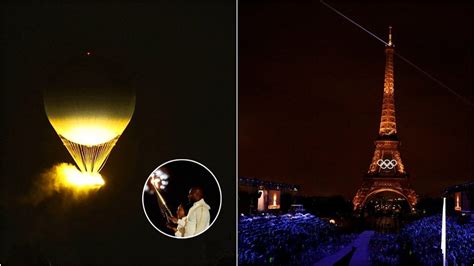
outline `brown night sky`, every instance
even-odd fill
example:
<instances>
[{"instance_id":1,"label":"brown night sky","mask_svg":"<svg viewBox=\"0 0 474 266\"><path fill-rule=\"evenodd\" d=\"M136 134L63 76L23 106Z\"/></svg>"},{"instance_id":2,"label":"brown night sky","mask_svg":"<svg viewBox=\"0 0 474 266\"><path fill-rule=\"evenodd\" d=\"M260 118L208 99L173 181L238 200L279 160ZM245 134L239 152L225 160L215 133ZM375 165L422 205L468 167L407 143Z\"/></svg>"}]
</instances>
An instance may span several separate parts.
<instances>
[{"instance_id":1,"label":"brown night sky","mask_svg":"<svg viewBox=\"0 0 474 266\"><path fill-rule=\"evenodd\" d=\"M252 1L240 1L239 30L239 175L267 180L300 184L304 195L343 195L348 198L353 196L368 168L374 149L373 142L377 135L381 110L385 57L383 44L317 2L292 3L288 2L257 4ZM401 155L411 177L412 185L419 195L438 196L446 186L470 180L474 178L474 111L471 107L406 63L395 57L395 85L398 134L402 142ZM473 102L472 75L472 4L435 5L419 4L351 4L332 2L328 3L386 40L388 24L394 27L395 51L401 54Z\"/></svg>"}]
</instances>

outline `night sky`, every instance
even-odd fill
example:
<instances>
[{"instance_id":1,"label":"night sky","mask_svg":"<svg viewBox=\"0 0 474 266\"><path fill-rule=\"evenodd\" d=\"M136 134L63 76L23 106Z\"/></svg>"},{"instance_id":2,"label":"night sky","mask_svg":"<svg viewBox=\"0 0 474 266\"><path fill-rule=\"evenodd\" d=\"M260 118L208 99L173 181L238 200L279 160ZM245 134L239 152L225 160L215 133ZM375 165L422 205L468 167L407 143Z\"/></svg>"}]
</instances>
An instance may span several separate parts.
<instances>
[{"instance_id":1,"label":"night sky","mask_svg":"<svg viewBox=\"0 0 474 266\"><path fill-rule=\"evenodd\" d=\"M342 195L351 199L362 181L374 152L374 141L377 137L381 111L385 60L383 44L316 1L287 1L271 2L239 1L239 176L253 177L268 180L300 184L304 195ZM401 155L415 190L419 195L439 196L444 187L474 179L474 111L471 107L406 63L395 57L395 89L398 135L402 142ZM472 75L472 4L382 3L363 4L329 1L329 4L387 41L388 26L392 24L395 50L473 102Z\"/></svg>"},{"instance_id":2,"label":"night sky","mask_svg":"<svg viewBox=\"0 0 474 266\"><path fill-rule=\"evenodd\" d=\"M0 264L31 265L37 262L55 265L158 265L219 263L232 264L235 260L235 182L236 178L235 63L235 2L201 1L197 4L192 1L173 2L157 4L133 4L1 5L2 47L1 51L2 67L0 106L1 123L0 234ZM85 199L75 200L63 193L54 194L35 205L28 201L29 196L39 192L36 187L40 174L59 162L74 162L47 119L44 109L41 88L58 65L87 51L119 63L135 76L132 81L136 91L136 106L133 118L111 153L102 172L106 185ZM168 238L155 230L144 215L141 201L143 185L151 172L162 163L177 158L193 159L207 166L219 180L223 195L221 212L214 225L206 233L186 241Z\"/></svg>"}]
</instances>

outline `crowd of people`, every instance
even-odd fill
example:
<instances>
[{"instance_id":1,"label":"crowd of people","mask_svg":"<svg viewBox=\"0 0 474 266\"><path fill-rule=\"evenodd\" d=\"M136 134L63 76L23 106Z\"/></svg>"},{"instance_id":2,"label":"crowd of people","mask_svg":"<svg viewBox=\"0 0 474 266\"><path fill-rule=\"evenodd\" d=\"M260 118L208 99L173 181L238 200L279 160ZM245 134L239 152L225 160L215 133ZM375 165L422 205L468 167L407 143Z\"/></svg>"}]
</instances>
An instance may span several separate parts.
<instances>
[{"instance_id":1,"label":"crowd of people","mask_svg":"<svg viewBox=\"0 0 474 266\"><path fill-rule=\"evenodd\" d=\"M425 265L431 265L442 264L441 245L441 215L435 215L418 220L409 224L402 229L400 233L400 241L406 242L420 262ZM448 217L446 224L446 233L447 259L449 265L472 265L474 262L474 227L470 224L460 225L453 219Z\"/></svg>"},{"instance_id":2,"label":"crowd of people","mask_svg":"<svg viewBox=\"0 0 474 266\"><path fill-rule=\"evenodd\" d=\"M400 250L400 246L398 242L398 234L379 233L375 233L372 237L369 244L370 252L370 260L373 265L400 265L400 255L399 257Z\"/></svg>"},{"instance_id":3,"label":"crowd of people","mask_svg":"<svg viewBox=\"0 0 474 266\"><path fill-rule=\"evenodd\" d=\"M324 257L337 251L353 241L355 235L345 235L339 232L335 226L313 215L297 213L297 214L245 216L240 217L239 226L239 265L255 264L262 265L268 264L279 265L308 265L313 263Z\"/></svg>"},{"instance_id":4,"label":"crowd of people","mask_svg":"<svg viewBox=\"0 0 474 266\"><path fill-rule=\"evenodd\" d=\"M370 259L374 265L398 265L403 264L403 261L414 261L419 264L424 265L441 265L443 257L441 251L441 215L426 217L408 224L401 230L399 234L386 234L376 233L372 238L370 242ZM448 218L446 228L446 239L447 251L446 258L449 265L472 265L474 262L474 226L471 224L460 225L454 219Z\"/></svg>"},{"instance_id":5,"label":"crowd of people","mask_svg":"<svg viewBox=\"0 0 474 266\"><path fill-rule=\"evenodd\" d=\"M272 215L241 216L239 223L239 265L269 265L307 265L312 264L324 257L334 253L351 243L357 235L353 234L342 234L337 227L311 214L298 214ZM404 226L399 233L375 233L369 242L371 265L402 265L406 263L413 265L442 265L441 243L441 215L435 215L418 220ZM448 265L472 265L474 261L474 224L458 224L455 219L448 218L446 229L447 257Z\"/></svg>"}]
</instances>

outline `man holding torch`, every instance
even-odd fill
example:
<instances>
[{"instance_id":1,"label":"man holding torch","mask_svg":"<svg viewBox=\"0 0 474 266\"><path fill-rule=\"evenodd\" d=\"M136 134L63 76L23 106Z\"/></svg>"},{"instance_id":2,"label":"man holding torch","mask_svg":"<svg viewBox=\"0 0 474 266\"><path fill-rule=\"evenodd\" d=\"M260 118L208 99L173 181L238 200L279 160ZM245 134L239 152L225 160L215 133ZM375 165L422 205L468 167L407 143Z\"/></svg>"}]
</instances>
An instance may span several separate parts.
<instances>
[{"instance_id":1,"label":"man holding torch","mask_svg":"<svg viewBox=\"0 0 474 266\"><path fill-rule=\"evenodd\" d=\"M184 237L188 237L196 235L204 231L209 227L210 219L210 206L205 202L203 189L200 187L194 187L189 190L188 196L188 200L193 203L192 207L188 211L186 223L184 229ZM172 216L171 219L176 224L178 219Z\"/></svg>"}]
</instances>

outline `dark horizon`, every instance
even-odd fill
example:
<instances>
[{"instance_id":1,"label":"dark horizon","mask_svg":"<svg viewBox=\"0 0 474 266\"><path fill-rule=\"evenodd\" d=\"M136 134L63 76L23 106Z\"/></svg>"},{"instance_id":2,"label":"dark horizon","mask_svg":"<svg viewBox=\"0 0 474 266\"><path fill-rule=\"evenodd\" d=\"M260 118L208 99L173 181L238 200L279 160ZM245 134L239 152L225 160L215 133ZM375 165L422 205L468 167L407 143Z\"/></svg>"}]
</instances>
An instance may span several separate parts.
<instances>
[{"instance_id":1,"label":"dark horizon","mask_svg":"<svg viewBox=\"0 0 474 266\"><path fill-rule=\"evenodd\" d=\"M310 3L294 3L286 2L260 4L247 1L240 1L239 35L239 176L301 185L301 194L318 196L341 195L348 199L353 197L367 170L374 151L381 114L385 57L383 44L318 2ZM398 134L402 143L401 155L410 177L411 185L420 196L439 196L447 186L472 180L474 176L474 109L399 58L395 57L395 98ZM470 101L474 102L472 86L472 4L381 3L368 5L331 2L327 3L387 41L388 26L392 25L395 50L450 87Z\"/></svg>"}]
</instances>

